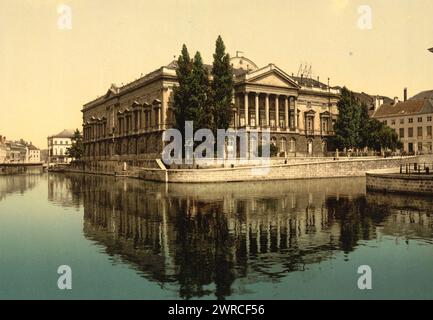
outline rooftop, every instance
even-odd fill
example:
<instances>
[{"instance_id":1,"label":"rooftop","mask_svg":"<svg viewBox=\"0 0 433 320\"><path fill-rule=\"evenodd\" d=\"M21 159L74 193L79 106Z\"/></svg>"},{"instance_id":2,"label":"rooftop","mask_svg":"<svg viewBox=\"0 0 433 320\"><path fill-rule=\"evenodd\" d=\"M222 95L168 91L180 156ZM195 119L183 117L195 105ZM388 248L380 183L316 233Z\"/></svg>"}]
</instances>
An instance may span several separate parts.
<instances>
[{"instance_id":1,"label":"rooftop","mask_svg":"<svg viewBox=\"0 0 433 320\"><path fill-rule=\"evenodd\" d=\"M74 130L68 129L65 129L57 134L56 134L49 137L58 138L69 138L73 137L74 133Z\"/></svg>"},{"instance_id":2,"label":"rooftop","mask_svg":"<svg viewBox=\"0 0 433 320\"><path fill-rule=\"evenodd\" d=\"M386 103L379 107L379 109L374 113L374 117L382 117L403 115L407 115L425 113L429 113L433 112L433 90L429 91L425 91L418 94L406 101L400 102L396 104L390 103Z\"/></svg>"}]
</instances>

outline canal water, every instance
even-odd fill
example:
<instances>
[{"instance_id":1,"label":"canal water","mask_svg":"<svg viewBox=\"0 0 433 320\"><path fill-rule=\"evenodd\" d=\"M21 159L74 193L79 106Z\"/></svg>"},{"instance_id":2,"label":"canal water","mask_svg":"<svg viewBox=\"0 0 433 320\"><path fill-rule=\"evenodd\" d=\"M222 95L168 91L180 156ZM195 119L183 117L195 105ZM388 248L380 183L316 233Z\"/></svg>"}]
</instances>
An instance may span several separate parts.
<instances>
[{"instance_id":1,"label":"canal water","mask_svg":"<svg viewBox=\"0 0 433 320\"><path fill-rule=\"evenodd\" d=\"M334 179L222 184L161 184L129 179L88 175L29 174L0 177L0 299L79 299L318 299L433 298L433 202L428 198L365 193L365 178ZM66 264L72 269L72 290L59 290L57 268ZM372 271L372 290L358 289L358 266L368 265Z\"/></svg>"}]
</instances>

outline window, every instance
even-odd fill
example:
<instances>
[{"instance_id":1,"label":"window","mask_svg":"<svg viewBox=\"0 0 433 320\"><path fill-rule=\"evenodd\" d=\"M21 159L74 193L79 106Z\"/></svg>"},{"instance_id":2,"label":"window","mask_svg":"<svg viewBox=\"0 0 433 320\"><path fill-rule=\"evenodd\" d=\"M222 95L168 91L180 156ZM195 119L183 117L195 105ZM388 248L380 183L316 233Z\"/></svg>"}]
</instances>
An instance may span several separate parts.
<instances>
[{"instance_id":1,"label":"window","mask_svg":"<svg viewBox=\"0 0 433 320\"><path fill-rule=\"evenodd\" d=\"M312 117L307 117L307 130L309 131L313 131L314 129L313 124L314 118Z\"/></svg>"},{"instance_id":2,"label":"window","mask_svg":"<svg viewBox=\"0 0 433 320\"><path fill-rule=\"evenodd\" d=\"M413 128L408 128L408 137L411 138L413 137Z\"/></svg>"},{"instance_id":3,"label":"window","mask_svg":"<svg viewBox=\"0 0 433 320\"><path fill-rule=\"evenodd\" d=\"M413 123L413 118L409 118L408 121L408 123Z\"/></svg>"},{"instance_id":4,"label":"window","mask_svg":"<svg viewBox=\"0 0 433 320\"><path fill-rule=\"evenodd\" d=\"M432 116L428 116L427 118L427 122L432 122Z\"/></svg>"},{"instance_id":5,"label":"window","mask_svg":"<svg viewBox=\"0 0 433 320\"><path fill-rule=\"evenodd\" d=\"M420 127L417 127L417 137L422 137L423 135L423 130L422 129L424 128Z\"/></svg>"},{"instance_id":6,"label":"window","mask_svg":"<svg viewBox=\"0 0 433 320\"><path fill-rule=\"evenodd\" d=\"M422 117L418 117L417 121L419 122L417 123L421 123L423 121Z\"/></svg>"},{"instance_id":7,"label":"window","mask_svg":"<svg viewBox=\"0 0 433 320\"><path fill-rule=\"evenodd\" d=\"M405 120L404 122L404 118L401 118L400 120L400 124L404 124Z\"/></svg>"},{"instance_id":8,"label":"window","mask_svg":"<svg viewBox=\"0 0 433 320\"><path fill-rule=\"evenodd\" d=\"M432 126L428 126L426 127L427 129L427 137L430 138L432 137Z\"/></svg>"},{"instance_id":9,"label":"window","mask_svg":"<svg viewBox=\"0 0 433 320\"><path fill-rule=\"evenodd\" d=\"M295 138L291 138L290 140L289 149L290 152L295 152L296 150L296 142Z\"/></svg>"},{"instance_id":10,"label":"window","mask_svg":"<svg viewBox=\"0 0 433 320\"><path fill-rule=\"evenodd\" d=\"M396 123L395 119L394 121L393 119L391 122L391 125L395 125Z\"/></svg>"},{"instance_id":11,"label":"window","mask_svg":"<svg viewBox=\"0 0 433 320\"><path fill-rule=\"evenodd\" d=\"M430 152L430 154L433 150L432 151L433 147L432 149L433 145L432 147L432 142L427 142L427 147L426 147L428 152Z\"/></svg>"},{"instance_id":12,"label":"window","mask_svg":"<svg viewBox=\"0 0 433 320\"><path fill-rule=\"evenodd\" d=\"M280 152L285 152L286 150L286 140L283 136L283 138L281 138L280 143Z\"/></svg>"},{"instance_id":13,"label":"window","mask_svg":"<svg viewBox=\"0 0 433 320\"><path fill-rule=\"evenodd\" d=\"M384 119L383 124L387 125L387 120L385 120Z\"/></svg>"},{"instance_id":14,"label":"window","mask_svg":"<svg viewBox=\"0 0 433 320\"><path fill-rule=\"evenodd\" d=\"M423 151L423 146L422 142L419 142L418 145L418 151L421 152Z\"/></svg>"}]
</instances>

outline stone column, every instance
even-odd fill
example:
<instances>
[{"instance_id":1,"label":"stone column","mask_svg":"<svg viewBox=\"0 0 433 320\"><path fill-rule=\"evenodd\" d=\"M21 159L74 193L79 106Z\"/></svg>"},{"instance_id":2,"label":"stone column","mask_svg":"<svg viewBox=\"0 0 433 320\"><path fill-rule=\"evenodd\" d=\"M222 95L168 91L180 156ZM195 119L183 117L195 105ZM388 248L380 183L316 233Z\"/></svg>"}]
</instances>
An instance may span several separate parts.
<instances>
[{"instance_id":1,"label":"stone column","mask_svg":"<svg viewBox=\"0 0 433 320\"><path fill-rule=\"evenodd\" d=\"M167 111L168 103L167 94L168 88L165 88L165 86L162 90L161 109L161 116L159 126L159 128L164 129L165 129L167 121L166 122L167 116Z\"/></svg>"},{"instance_id":2,"label":"stone column","mask_svg":"<svg viewBox=\"0 0 433 320\"><path fill-rule=\"evenodd\" d=\"M279 95L276 95L275 100L275 118L276 118L275 120L277 130L279 127Z\"/></svg>"},{"instance_id":3,"label":"stone column","mask_svg":"<svg viewBox=\"0 0 433 320\"><path fill-rule=\"evenodd\" d=\"M245 126L248 126L249 124L249 112L248 107L249 109L248 103L248 99L249 95L248 94L250 93L246 92L245 91L244 98L244 103L245 119Z\"/></svg>"},{"instance_id":4,"label":"stone column","mask_svg":"<svg viewBox=\"0 0 433 320\"><path fill-rule=\"evenodd\" d=\"M255 99L255 115L256 127L259 127L260 123L259 122L259 93L256 92Z\"/></svg>"},{"instance_id":5,"label":"stone column","mask_svg":"<svg viewBox=\"0 0 433 320\"><path fill-rule=\"evenodd\" d=\"M269 126L269 96L270 95L266 94L265 99L265 106L266 122L266 126Z\"/></svg>"},{"instance_id":6,"label":"stone column","mask_svg":"<svg viewBox=\"0 0 433 320\"><path fill-rule=\"evenodd\" d=\"M288 96L285 96L285 129L289 128L289 100Z\"/></svg>"},{"instance_id":7,"label":"stone column","mask_svg":"<svg viewBox=\"0 0 433 320\"><path fill-rule=\"evenodd\" d=\"M295 97L294 102L294 117L295 131L297 131L298 127L298 120L297 122L298 116L297 104L297 100Z\"/></svg>"},{"instance_id":8,"label":"stone column","mask_svg":"<svg viewBox=\"0 0 433 320\"><path fill-rule=\"evenodd\" d=\"M157 125L157 129L161 129L162 125L162 118L161 118L162 105L160 102L158 106L157 104L157 115L158 113L157 121L158 121Z\"/></svg>"}]
</instances>

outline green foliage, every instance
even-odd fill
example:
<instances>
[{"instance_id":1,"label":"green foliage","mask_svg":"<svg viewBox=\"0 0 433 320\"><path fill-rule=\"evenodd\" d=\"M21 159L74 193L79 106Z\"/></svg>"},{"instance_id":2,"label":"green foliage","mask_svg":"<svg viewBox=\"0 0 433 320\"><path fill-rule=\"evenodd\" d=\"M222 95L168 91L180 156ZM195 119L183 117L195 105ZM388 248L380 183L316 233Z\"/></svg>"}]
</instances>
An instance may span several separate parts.
<instances>
[{"instance_id":1,"label":"green foliage","mask_svg":"<svg viewBox=\"0 0 433 320\"><path fill-rule=\"evenodd\" d=\"M350 90L343 88L341 92L341 96L338 105L339 115L335 125L335 131L334 144L340 149L351 149L355 148L360 149L367 147L372 150L379 151L386 149L394 150L402 148L402 143L399 141L398 136L394 131L383 123L373 118L369 118L367 105L358 101Z\"/></svg>"},{"instance_id":2,"label":"green foliage","mask_svg":"<svg viewBox=\"0 0 433 320\"><path fill-rule=\"evenodd\" d=\"M341 96L339 101L337 105L339 111L339 115L337 120L335 124L335 132L336 136L335 139L338 147L342 149L346 148L350 149L359 146L360 142L360 126L361 110L357 102L353 93L345 87L341 91Z\"/></svg>"},{"instance_id":3,"label":"green foliage","mask_svg":"<svg viewBox=\"0 0 433 320\"><path fill-rule=\"evenodd\" d=\"M192 117L190 105L190 97L191 93L190 86L192 70L192 65L193 63L191 59L186 45L183 45L181 53L177 61L178 67L176 71L179 86L174 88L174 102L175 110L176 126L183 134L184 132L185 121L191 119Z\"/></svg>"},{"instance_id":4,"label":"green foliage","mask_svg":"<svg viewBox=\"0 0 433 320\"><path fill-rule=\"evenodd\" d=\"M195 53L194 60L190 58L187 47L183 44L182 52L178 59L178 67L176 71L179 84L174 90L174 100L176 123L176 128L180 130L184 134L185 121L193 121L195 130L202 128L210 128L211 123L210 94L209 75L203 64L201 56L199 52Z\"/></svg>"},{"instance_id":5,"label":"green foliage","mask_svg":"<svg viewBox=\"0 0 433 320\"><path fill-rule=\"evenodd\" d=\"M387 126L383 123L376 119L369 119L368 125L367 129L369 133L367 140L367 147L371 149L376 151L380 151L383 149L389 149L393 151L397 150L402 148L402 144L397 135L391 128Z\"/></svg>"},{"instance_id":6,"label":"green foliage","mask_svg":"<svg viewBox=\"0 0 433 320\"><path fill-rule=\"evenodd\" d=\"M76 129L72 138L72 143L71 147L67 149L66 154L70 157L76 160L80 159L83 155L84 151L83 140L82 136L79 130L77 129Z\"/></svg>"},{"instance_id":7,"label":"green foliage","mask_svg":"<svg viewBox=\"0 0 433 320\"><path fill-rule=\"evenodd\" d=\"M207 128L212 129L215 134L217 129L226 129L230 126L233 89L233 72L230 63L230 57L225 51L225 45L220 35L216 41L212 73L212 83L209 82L209 75L203 63L201 56L198 51L191 60L187 47L183 45L181 53L177 61L178 67L176 71L179 84L174 90L174 101L176 122L176 126L183 134L185 121L193 121L195 129Z\"/></svg>"},{"instance_id":8,"label":"green foliage","mask_svg":"<svg viewBox=\"0 0 433 320\"><path fill-rule=\"evenodd\" d=\"M231 113L233 89L233 72L230 63L230 56L225 51L225 46L221 36L218 36L216 43L212 72L213 80L211 85L212 93L211 97L212 103L213 131L216 132L216 129L227 129L230 123L232 112Z\"/></svg>"},{"instance_id":9,"label":"green foliage","mask_svg":"<svg viewBox=\"0 0 433 320\"><path fill-rule=\"evenodd\" d=\"M368 114L368 106L364 103L363 102L360 106L359 129L359 134L358 139L359 137L358 143L358 147L362 149L368 146L368 143L367 143L369 135L369 129L368 131L369 122L370 118Z\"/></svg>"}]
</instances>

